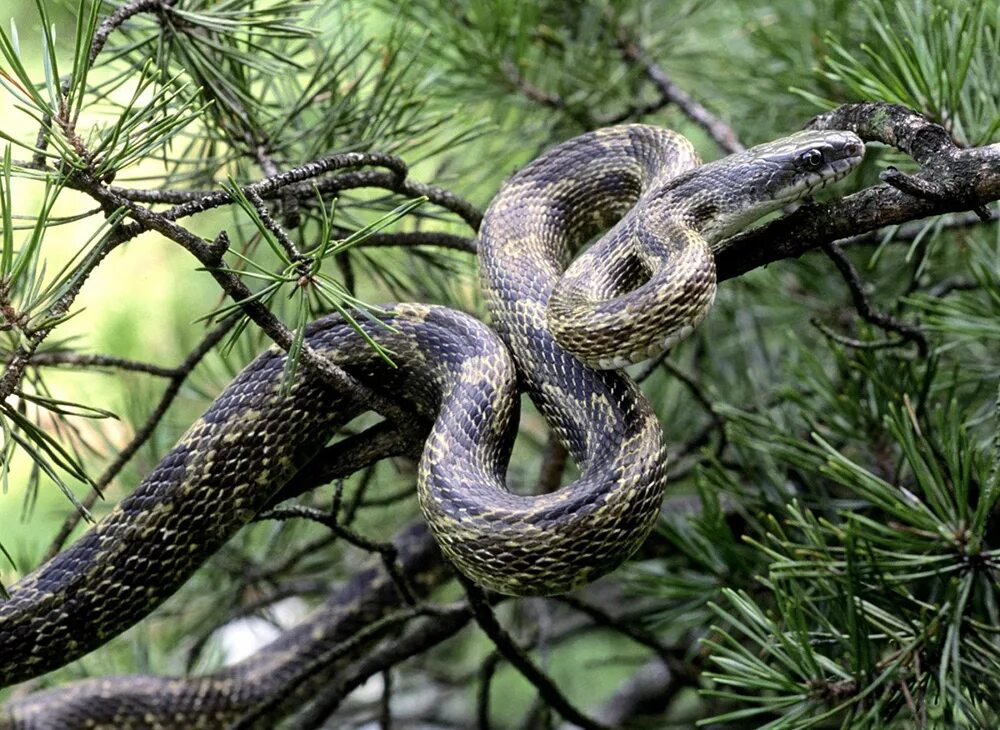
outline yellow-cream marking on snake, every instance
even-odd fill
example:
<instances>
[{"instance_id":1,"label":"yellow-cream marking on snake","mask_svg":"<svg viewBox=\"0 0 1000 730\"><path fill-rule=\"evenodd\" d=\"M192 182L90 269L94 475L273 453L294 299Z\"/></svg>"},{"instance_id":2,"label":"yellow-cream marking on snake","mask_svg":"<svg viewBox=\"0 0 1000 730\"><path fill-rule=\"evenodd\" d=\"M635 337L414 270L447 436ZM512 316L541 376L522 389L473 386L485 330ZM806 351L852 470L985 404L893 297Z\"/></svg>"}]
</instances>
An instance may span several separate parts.
<instances>
[{"instance_id":1,"label":"yellow-cream marking on snake","mask_svg":"<svg viewBox=\"0 0 1000 730\"><path fill-rule=\"evenodd\" d=\"M861 140L849 132L803 132L700 167L689 143L673 132L644 125L623 125L580 136L552 149L513 176L499 192L483 219L479 242L482 280L494 331L468 315L432 305L398 304L382 318L392 329L365 321L366 332L393 353L399 368L388 367L356 332L335 316L320 320L308 330L309 345L367 384L407 401L434 423L419 466L418 499L429 526L445 555L464 573L487 588L509 594L547 594L570 590L619 566L642 543L658 516L665 478L665 449L653 410L633 382L620 373L593 369L649 357L682 337L704 317L716 292L711 243L855 168L864 152ZM279 392L284 357L272 348L248 366L130 496L74 545L11 587L11 599L0 603L0 686L22 681L74 660L138 621L163 601L248 520L358 409L346 398L303 376L286 396ZM511 494L503 482L516 425L518 377L580 468L580 478L556 493L530 497ZM578 249L609 225L613 228L572 264ZM249 670L239 680L268 682L268 672ZM37 725L14 725L0 713L0 728Z\"/></svg>"}]
</instances>

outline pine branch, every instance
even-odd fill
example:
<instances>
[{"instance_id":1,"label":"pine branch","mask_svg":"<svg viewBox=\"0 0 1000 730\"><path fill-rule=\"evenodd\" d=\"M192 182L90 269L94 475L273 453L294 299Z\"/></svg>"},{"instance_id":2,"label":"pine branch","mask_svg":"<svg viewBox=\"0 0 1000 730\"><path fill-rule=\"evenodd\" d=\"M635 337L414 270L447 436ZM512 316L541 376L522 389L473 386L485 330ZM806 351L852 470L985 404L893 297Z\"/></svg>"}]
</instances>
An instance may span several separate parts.
<instances>
[{"instance_id":1,"label":"pine branch","mask_svg":"<svg viewBox=\"0 0 1000 730\"><path fill-rule=\"evenodd\" d=\"M112 34L131 18L142 13L150 13L162 15L175 5L177 0L133 0L121 6L104 19L94 35L91 44L89 54L89 60L91 64L97 59Z\"/></svg>"},{"instance_id":2,"label":"pine branch","mask_svg":"<svg viewBox=\"0 0 1000 730\"><path fill-rule=\"evenodd\" d=\"M822 249L833 262L848 286L855 307L862 319L883 329L899 334L903 341L915 343L920 357L926 357L929 351L929 346L926 338L916 325L899 320L875 309L865 291L858 272L837 244L828 242L821 245Z\"/></svg>"},{"instance_id":3,"label":"pine branch","mask_svg":"<svg viewBox=\"0 0 1000 730\"><path fill-rule=\"evenodd\" d=\"M540 670L518 646L500 624L492 610L489 599L485 593L474 584L460 576L474 616L480 627L497 647L497 651L502 655L537 689L542 700L567 720L586 730L607 730L604 726L580 712L563 694L547 674Z\"/></svg>"},{"instance_id":4,"label":"pine branch","mask_svg":"<svg viewBox=\"0 0 1000 730\"><path fill-rule=\"evenodd\" d=\"M617 43L626 62L638 66L658 90L661 101L643 109L643 113L647 113L669 103L677 106L683 114L705 131L721 149L730 154L746 149L740 142L732 128L719 119L674 82L659 65L648 59L647 54L630 32L620 27L617 32Z\"/></svg>"},{"instance_id":5,"label":"pine branch","mask_svg":"<svg viewBox=\"0 0 1000 730\"><path fill-rule=\"evenodd\" d=\"M946 196L933 199L917 197L888 185L871 187L832 203L804 205L791 214L736 236L722 243L715 251L719 280L736 277L777 260L798 257L822 244L934 215L982 209L986 204L1000 199L1000 144L968 149L957 148L942 128L905 109L885 104L870 103L845 106L816 118L808 126L815 129L846 129L858 133L862 139L890 144L913 156L922 169L915 177L932 182Z\"/></svg>"}]
</instances>

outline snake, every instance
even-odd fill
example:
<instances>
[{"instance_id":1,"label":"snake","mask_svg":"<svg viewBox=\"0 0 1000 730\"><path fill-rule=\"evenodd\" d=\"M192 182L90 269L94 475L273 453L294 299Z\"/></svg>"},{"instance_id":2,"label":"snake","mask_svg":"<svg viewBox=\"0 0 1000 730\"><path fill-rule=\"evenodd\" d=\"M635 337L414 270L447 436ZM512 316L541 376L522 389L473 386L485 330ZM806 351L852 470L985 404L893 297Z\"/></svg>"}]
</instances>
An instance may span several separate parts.
<instances>
[{"instance_id":1,"label":"snake","mask_svg":"<svg viewBox=\"0 0 1000 730\"><path fill-rule=\"evenodd\" d=\"M858 167L865 150L862 140L848 131L801 131L703 165L688 140L674 131L643 124L626 124L591 131L553 147L507 179L483 217L478 237L480 277L492 328L466 313L434 304L394 303L358 325L334 314L317 320L305 331L308 345L359 382L408 404L432 425L418 465L417 496L424 519L445 558L468 579L493 592L521 596L556 594L572 590L616 569L644 542L659 516L666 479L666 446L653 406L621 368L657 355L686 337L705 318L717 294L713 246L762 217L805 198ZM352 393L340 392L307 375L282 388L286 354L274 346L244 368L134 490L79 540L12 586L9 599L0 603L0 687L33 678L86 654L149 614L255 515L346 424L366 408ZM534 495L513 494L505 483L524 390L579 468L577 479L553 492ZM39 704L17 703L0 715L0 728L45 728ZM280 692L274 673L250 671L230 682L253 682ZM120 716L115 727L173 727L168 720L130 725ZM161 705L178 713L174 695L163 694ZM386 360L369 345L372 339L392 356Z\"/></svg>"}]
</instances>

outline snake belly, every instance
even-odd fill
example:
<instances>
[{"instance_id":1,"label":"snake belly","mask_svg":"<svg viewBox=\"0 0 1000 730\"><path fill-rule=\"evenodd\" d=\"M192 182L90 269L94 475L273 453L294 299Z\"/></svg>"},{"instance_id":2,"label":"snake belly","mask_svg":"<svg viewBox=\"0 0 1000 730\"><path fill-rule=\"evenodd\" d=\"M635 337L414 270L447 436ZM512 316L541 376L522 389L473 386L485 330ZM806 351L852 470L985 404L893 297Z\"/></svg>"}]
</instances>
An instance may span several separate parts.
<instances>
[{"instance_id":1,"label":"snake belly","mask_svg":"<svg viewBox=\"0 0 1000 730\"><path fill-rule=\"evenodd\" d=\"M551 594L573 589L619 566L642 543L657 518L665 481L665 448L653 409L626 375L592 369L629 362L685 335L710 306L716 288L708 244L737 227L846 173L860 160L861 141L848 133L802 133L699 168L689 143L677 134L645 125L624 125L580 136L551 150L508 180L485 215L479 241L482 281L495 332L468 315L432 305L396 304L381 322L363 322L365 332L393 354L395 368L376 355L361 336L335 315L316 322L306 334L311 347L369 386L405 400L434 423L419 466L418 496L426 521L445 555L465 574L487 588L514 595ZM29 679L82 656L149 614L266 504L334 433L363 409L346 394L334 392L310 377L300 377L287 394L280 390L285 355L273 348L246 367L126 500L74 544L12 587L10 599L0 603L0 687ZM580 468L580 478L554 493L529 497L509 493L504 482L516 425L519 387L525 388ZM666 329L651 326L623 292L654 282L666 288L652 302L681 301L681 311L665 313ZM603 326L589 339L565 321L572 316ZM573 254L598 232L614 224L611 232L569 266ZM628 320L638 318L640 335L634 336Z\"/></svg>"}]
</instances>

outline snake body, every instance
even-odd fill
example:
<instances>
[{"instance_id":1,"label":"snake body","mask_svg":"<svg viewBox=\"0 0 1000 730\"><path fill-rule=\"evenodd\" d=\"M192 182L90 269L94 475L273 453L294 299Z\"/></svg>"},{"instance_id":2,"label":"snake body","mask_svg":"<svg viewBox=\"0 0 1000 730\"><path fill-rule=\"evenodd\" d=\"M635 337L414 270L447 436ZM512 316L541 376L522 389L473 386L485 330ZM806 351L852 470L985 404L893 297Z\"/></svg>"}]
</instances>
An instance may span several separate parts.
<instances>
[{"instance_id":1,"label":"snake body","mask_svg":"<svg viewBox=\"0 0 1000 730\"><path fill-rule=\"evenodd\" d=\"M625 374L600 370L649 357L686 335L704 317L716 294L711 244L756 219L851 171L862 158L863 142L849 132L804 132L701 166L689 143L676 133L644 125L622 125L582 135L550 150L509 179L488 209L478 238L482 280L494 330L465 314L434 305L394 304L381 323L365 322L366 333L393 353L396 369L374 354L363 338L335 315L315 322L307 334L309 345L364 383L405 400L434 423L419 466L418 499L432 533L449 560L470 578L489 589L520 596L568 591L617 567L642 543L657 518L665 480L665 449L652 407ZM13 586L10 599L0 604L0 686L29 679L81 656L139 620L174 592L201 563L244 525L359 407L348 397L301 377L286 395L279 392L284 354L272 348L246 368L128 498L75 544ZM509 493L504 484L516 424L518 378L581 469L579 479L554 493L528 497ZM571 264L572 255L608 225L612 229ZM266 673L241 679L271 684Z\"/></svg>"}]
</instances>

